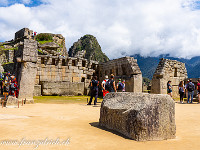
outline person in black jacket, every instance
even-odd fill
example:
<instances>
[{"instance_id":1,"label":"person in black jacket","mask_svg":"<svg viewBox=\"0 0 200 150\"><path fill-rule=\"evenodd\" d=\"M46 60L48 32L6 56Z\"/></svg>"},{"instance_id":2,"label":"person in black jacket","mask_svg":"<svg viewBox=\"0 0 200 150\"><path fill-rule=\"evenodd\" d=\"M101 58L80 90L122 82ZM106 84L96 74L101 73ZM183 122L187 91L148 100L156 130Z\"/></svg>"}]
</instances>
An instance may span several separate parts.
<instances>
[{"instance_id":1,"label":"person in black jacket","mask_svg":"<svg viewBox=\"0 0 200 150\"><path fill-rule=\"evenodd\" d=\"M93 97L95 97L94 104L95 105L96 105L98 96L98 89L99 81L97 80L97 76L94 76L91 83L90 82L91 91L91 95L89 103L86 105L91 105Z\"/></svg>"}]
</instances>

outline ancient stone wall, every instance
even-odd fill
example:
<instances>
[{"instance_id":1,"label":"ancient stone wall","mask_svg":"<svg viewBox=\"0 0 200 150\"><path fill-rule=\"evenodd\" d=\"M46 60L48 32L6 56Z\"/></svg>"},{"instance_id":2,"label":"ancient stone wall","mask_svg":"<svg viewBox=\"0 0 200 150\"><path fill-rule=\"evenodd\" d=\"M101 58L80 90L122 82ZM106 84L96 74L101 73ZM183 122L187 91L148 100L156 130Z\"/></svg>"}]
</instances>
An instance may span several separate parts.
<instances>
[{"instance_id":1,"label":"ancient stone wall","mask_svg":"<svg viewBox=\"0 0 200 150\"><path fill-rule=\"evenodd\" d=\"M155 72L153 76L152 82L151 93L160 94L167 94L167 83L170 79L172 85L173 97L179 97L178 88L178 84L179 86L180 81L184 81L187 77L187 71L185 67L185 64L175 60L163 59L161 59Z\"/></svg>"},{"instance_id":2,"label":"ancient stone wall","mask_svg":"<svg viewBox=\"0 0 200 150\"><path fill-rule=\"evenodd\" d=\"M27 102L33 102L33 97L34 87L37 70L37 65L36 65L38 53L37 48L37 43L35 40L31 39L24 39L23 36L20 42L21 42L18 48L19 49L15 51L15 60L14 58L15 64L15 72L18 82L20 90L19 93L19 99L25 99L26 97Z\"/></svg>"},{"instance_id":3,"label":"ancient stone wall","mask_svg":"<svg viewBox=\"0 0 200 150\"><path fill-rule=\"evenodd\" d=\"M125 57L117 59L116 59L103 63L102 62L99 66L99 78L101 83L105 78L105 74L106 75L110 76L110 74L114 74L116 83L117 83L119 78L124 79L125 79L125 84L126 84L125 88L127 92L142 92L142 74L139 67L137 63L137 60L132 57Z\"/></svg>"},{"instance_id":4,"label":"ancient stone wall","mask_svg":"<svg viewBox=\"0 0 200 150\"><path fill-rule=\"evenodd\" d=\"M21 39L24 38L28 39L32 39L33 33L33 31L28 29L29 28L24 28L20 30L15 33L15 40Z\"/></svg>"},{"instance_id":5,"label":"ancient stone wall","mask_svg":"<svg viewBox=\"0 0 200 150\"><path fill-rule=\"evenodd\" d=\"M89 91L88 87L92 77L95 72L95 69L97 69L98 63L94 61L87 62L87 60L82 58L65 57L59 56L55 56L39 55L37 62L37 73L35 81L35 95L80 95L87 94ZM41 88L41 90L38 89Z\"/></svg>"}]
</instances>

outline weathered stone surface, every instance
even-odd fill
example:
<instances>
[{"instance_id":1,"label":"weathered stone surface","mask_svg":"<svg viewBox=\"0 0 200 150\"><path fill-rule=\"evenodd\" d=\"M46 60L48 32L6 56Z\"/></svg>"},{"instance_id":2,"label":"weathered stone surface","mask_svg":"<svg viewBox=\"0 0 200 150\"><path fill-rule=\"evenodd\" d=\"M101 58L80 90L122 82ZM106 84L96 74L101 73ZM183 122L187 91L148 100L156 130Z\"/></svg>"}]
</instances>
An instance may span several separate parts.
<instances>
[{"instance_id":1,"label":"weathered stone surface","mask_svg":"<svg viewBox=\"0 0 200 150\"><path fill-rule=\"evenodd\" d=\"M109 62L101 63L99 65L100 79L100 83L105 79L105 75L115 74L115 82L117 83L119 78L126 80L126 84L125 89L127 92L142 92L142 74L140 69L137 63L137 60L132 57L125 57L117 59L116 59L108 61ZM91 71L91 75L93 74ZM94 66L94 63L93 65L90 66Z\"/></svg>"},{"instance_id":2,"label":"weathered stone surface","mask_svg":"<svg viewBox=\"0 0 200 150\"><path fill-rule=\"evenodd\" d=\"M18 107L18 102L17 98L12 96L8 96L7 103L6 102L6 107Z\"/></svg>"},{"instance_id":3,"label":"weathered stone surface","mask_svg":"<svg viewBox=\"0 0 200 150\"><path fill-rule=\"evenodd\" d=\"M46 49L55 49L59 48L59 45L53 42L49 42L44 44L39 44L39 48Z\"/></svg>"},{"instance_id":4,"label":"weathered stone surface","mask_svg":"<svg viewBox=\"0 0 200 150\"><path fill-rule=\"evenodd\" d=\"M175 104L169 95L154 94L136 93L130 93L124 92L122 93L110 93L106 95L101 105L100 117L99 121L99 125L107 128L115 130L123 134L132 139L139 141L158 140L162 140L171 139L175 138L176 131L175 120Z\"/></svg>"},{"instance_id":5,"label":"weathered stone surface","mask_svg":"<svg viewBox=\"0 0 200 150\"><path fill-rule=\"evenodd\" d=\"M180 81L184 81L187 77L187 71L184 63L178 62L180 61L165 59L161 59L153 76L152 80L151 93L158 94L167 94L167 83L170 79L172 85L173 97L179 97L178 84L179 86Z\"/></svg>"},{"instance_id":6,"label":"weathered stone surface","mask_svg":"<svg viewBox=\"0 0 200 150\"><path fill-rule=\"evenodd\" d=\"M41 96L41 85L35 85L34 88L33 96Z\"/></svg>"},{"instance_id":7,"label":"weathered stone surface","mask_svg":"<svg viewBox=\"0 0 200 150\"><path fill-rule=\"evenodd\" d=\"M79 82L81 83L75 82L64 82L60 81L54 82L46 81L48 82L43 82L41 83L43 88L42 93L42 95L48 95L46 96L51 95L83 95L84 93L84 82Z\"/></svg>"}]
</instances>

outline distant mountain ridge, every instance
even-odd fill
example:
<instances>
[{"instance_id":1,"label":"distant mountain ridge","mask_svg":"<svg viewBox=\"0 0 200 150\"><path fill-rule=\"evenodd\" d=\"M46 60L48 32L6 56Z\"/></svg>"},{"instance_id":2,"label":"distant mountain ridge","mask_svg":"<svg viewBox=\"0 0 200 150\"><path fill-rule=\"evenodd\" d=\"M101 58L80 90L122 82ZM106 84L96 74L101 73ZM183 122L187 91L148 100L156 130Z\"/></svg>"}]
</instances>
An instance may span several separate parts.
<instances>
[{"instance_id":1,"label":"distant mountain ridge","mask_svg":"<svg viewBox=\"0 0 200 150\"><path fill-rule=\"evenodd\" d=\"M194 58L188 59L180 58L170 57L167 55L161 55L158 57L144 57L140 55L137 54L135 55L130 56L133 57L136 59L137 59L138 64L142 72L143 76L144 77L148 77L146 78L152 79L154 73L161 58L169 59L174 60L176 60L185 63L186 69L187 69L188 77L191 78L199 78L200 76L200 56L192 57Z\"/></svg>"}]
</instances>

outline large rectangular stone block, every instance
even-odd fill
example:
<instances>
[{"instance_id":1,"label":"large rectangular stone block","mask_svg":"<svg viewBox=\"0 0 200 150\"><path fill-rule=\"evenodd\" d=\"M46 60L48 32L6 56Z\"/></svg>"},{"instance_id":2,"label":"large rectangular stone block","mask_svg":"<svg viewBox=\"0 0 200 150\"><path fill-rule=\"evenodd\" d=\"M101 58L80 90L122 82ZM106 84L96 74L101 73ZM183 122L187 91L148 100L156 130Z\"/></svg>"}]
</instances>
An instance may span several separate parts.
<instances>
[{"instance_id":1,"label":"large rectangular stone block","mask_svg":"<svg viewBox=\"0 0 200 150\"><path fill-rule=\"evenodd\" d=\"M175 138L176 133L175 116L175 104L173 100L169 95L155 94L134 93L122 92L116 93L110 93L105 96L101 106L100 114L99 125L119 132L132 139L139 141L160 140L164 140L171 139Z\"/></svg>"}]
</instances>

